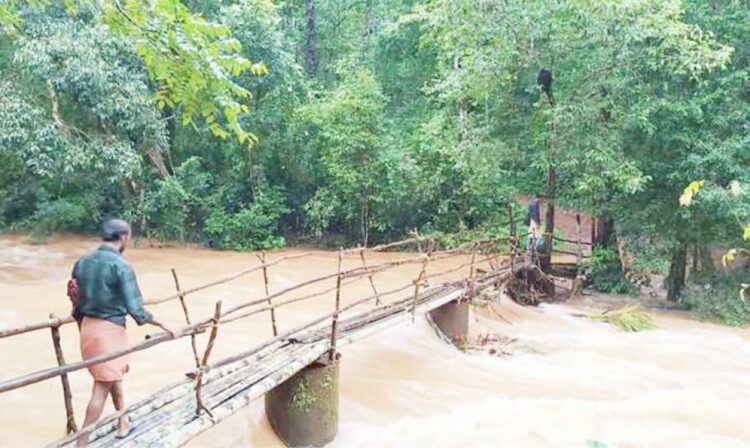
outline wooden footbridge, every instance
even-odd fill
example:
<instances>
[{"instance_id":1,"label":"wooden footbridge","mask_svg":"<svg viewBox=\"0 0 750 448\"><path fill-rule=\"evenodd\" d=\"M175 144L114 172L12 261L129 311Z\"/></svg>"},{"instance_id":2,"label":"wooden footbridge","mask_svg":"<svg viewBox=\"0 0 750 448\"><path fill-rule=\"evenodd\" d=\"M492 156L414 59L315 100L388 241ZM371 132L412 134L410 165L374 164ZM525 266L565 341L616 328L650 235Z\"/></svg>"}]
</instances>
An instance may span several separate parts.
<instances>
[{"instance_id":1,"label":"wooden footbridge","mask_svg":"<svg viewBox=\"0 0 750 448\"><path fill-rule=\"evenodd\" d=\"M233 274L225 278L188 290L182 290L174 270L176 293L168 297L146 300L146 305L175 301L180 301L186 323L179 337L189 338L196 367L181 379L145 399L106 417L90 427L78 429L73 411L68 375L98 363L150 348L173 340L165 333L157 334L126 349L79 362L66 363L60 342L59 327L73 323L71 318L55 318L19 327L0 330L0 338L46 329L50 330L59 366L0 381L0 393L60 377L67 417L66 428L68 436L49 445L57 447L73 446L81 433L89 433L91 446L124 447L144 446L165 447L180 446L220 422L259 397L278 389L309 366L318 363L336 363L338 348L380 331L472 297L487 287L500 285L524 269L538 269L517 243L517 237L512 236L470 241L447 249L440 239L416 235L410 239L370 248L356 248L339 251L338 268L335 272L269 293L269 270L281 263L310 255L298 254L267 260L265 254L259 254L259 265ZM262 275L266 295L225 309L220 301L216 303L213 315L198 321L191 320L188 304L191 294L252 274ZM217 361L211 358L212 347L223 325L263 313L269 316L272 332L267 340L241 353ZM275 313L277 309L295 303L327 296L335 296L335 307L329 312L295 328L280 333ZM413 281L386 290L378 286L377 274L415 264L420 272ZM357 281L367 281L372 292L370 296L342 305L342 286ZM366 254L388 250L412 250L413 256L383 263L368 265ZM128 416L136 427L134 433L122 440L115 438L117 421L123 415ZM579 262L585 256L580 240L567 242L576 248L562 253L576 256ZM347 270L341 269L344 256L360 258L362 266ZM430 267L436 260L454 259L449 268L438 272ZM328 289L299 296L308 286L329 284ZM205 349L199 352L196 334L209 333ZM266 396L267 413L270 408Z\"/></svg>"}]
</instances>

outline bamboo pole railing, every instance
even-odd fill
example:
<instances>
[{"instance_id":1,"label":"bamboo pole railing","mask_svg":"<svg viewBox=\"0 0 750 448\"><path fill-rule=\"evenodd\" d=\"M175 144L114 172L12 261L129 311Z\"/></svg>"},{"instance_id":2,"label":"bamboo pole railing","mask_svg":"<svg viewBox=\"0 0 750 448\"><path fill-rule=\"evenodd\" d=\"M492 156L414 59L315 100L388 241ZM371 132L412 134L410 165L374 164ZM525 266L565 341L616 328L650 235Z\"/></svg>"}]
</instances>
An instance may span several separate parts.
<instances>
[{"instance_id":1,"label":"bamboo pole railing","mask_svg":"<svg viewBox=\"0 0 750 448\"><path fill-rule=\"evenodd\" d=\"M198 369L199 370L195 380L196 384L195 388L196 406L195 413L197 417L203 411L207 413L212 420L215 418L208 407L206 407L202 399L201 392L203 385L204 366L208 363L208 360L215 343L218 332L220 322L222 301L220 300L216 302L214 316L212 320L212 327L208 342Z\"/></svg>"},{"instance_id":2,"label":"bamboo pole railing","mask_svg":"<svg viewBox=\"0 0 750 448\"><path fill-rule=\"evenodd\" d=\"M380 305L380 300L378 296L378 291L374 282L373 278L373 274L370 272L366 261L364 248L359 252L363 267L368 273L367 277L372 290L376 297L376 305Z\"/></svg>"},{"instance_id":3,"label":"bamboo pole railing","mask_svg":"<svg viewBox=\"0 0 750 448\"><path fill-rule=\"evenodd\" d=\"M338 259L336 283L335 304L335 310L332 318L330 347L329 354L329 359L331 362L335 360L336 354L337 327L340 310L341 291L342 273L342 265L344 254L342 249L340 249ZM370 275L368 270L368 275Z\"/></svg>"},{"instance_id":4,"label":"bamboo pole railing","mask_svg":"<svg viewBox=\"0 0 750 448\"><path fill-rule=\"evenodd\" d=\"M177 394L186 381L183 381L164 389L141 402L110 415L72 435L54 444L54 446L60 446L73 442L78 435L84 432L90 432L107 425L112 426L117 418L143 407L144 403L154 400L159 402L176 403ZM249 365L257 365L258 362L237 366L237 362L253 355L292 335L310 328L316 323L320 323L330 318L334 313L330 313L317 319L313 322L299 326L275 338L275 341L268 341L250 351L243 354L231 356L211 365L210 369L206 367L206 372L233 364L233 370L238 371L244 369ZM345 323L342 331L356 331L364 322L368 322L378 318L377 315L386 316L395 313L410 313L411 299L407 299L397 303L383 305L378 309L365 312L351 318L351 324ZM489 273L478 279L480 283L485 282L476 289L481 290L495 283L499 279L506 278L508 274L496 273ZM224 390L211 401L221 403L231 398L232 390ZM231 389L236 391L245 388L254 381L257 376L247 378ZM447 287L441 287L422 298L421 303L426 303ZM342 313L367 300L363 299L340 309ZM148 427L142 429L138 432L149 431L151 426L160 425L158 422L149 421ZM219 409L226 417L226 410L236 409L230 404L226 409ZM278 367L270 366L263 371L271 372ZM156 397L162 394L166 394L170 396L156 400ZM373 319L362 319L363 315L373 315ZM286 347L295 347L295 344L290 344ZM191 420L195 423L200 420ZM373 296L366 299L372 300ZM381 296L389 293L381 293ZM139 412L144 413L143 408ZM174 415L170 410L170 415ZM407 288L412 286L408 284ZM224 373L228 375L232 373Z\"/></svg>"},{"instance_id":5,"label":"bamboo pole railing","mask_svg":"<svg viewBox=\"0 0 750 448\"><path fill-rule=\"evenodd\" d=\"M178 277L176 272L174 268L172 268L171 271L174 279L175 287L179 296L180 303L182 308L186 323L189 327L192 323L190 318L189 313L185 300L184 295L181 290ZM200 367L200 361L197 348L196 335L191 333L191 346L195 361L196 367Z\"/></svg>"},{"instance_id":6,"label":"bamboo pole railing","mask_svg":"<svg viewBox=\"0 0 750 448\"><path fill-rule=\"evenodd\" d=\"M489 238L467 242L450 249L434 251L438 237L420 235L415 233L415 237L409 239L367 248L340 249L337 272L298 283L269 295L268 268L282 262L312 256L314 252L283 256L268 262L264 251L260 257L260 265L239 271L217 280L182 291L176 271L172 269L176 293L166 297L143 301L146 306L179 300L187 326L180 330L178 338L189 336L197 370L188 376L195 381L196 415L204 412L213 420L211 410L205 405L202 393L204 375L211 370L248 357L274 344L290 339L293 335L311 328L331 318L329 356L335 356L340 314L375 299L375 309L388 309L397 305L382 302L383 298L414 287L414 292L409 305L404 305L403 311L411 313L414 320L418 303L424 303L419 289L427 283L427 263L466 254L470 247L471 261L434 274L431 278L439 278L469 267L469 278L472 285L478 276L477 264L489 262L492 272L512 266L517 244L512 231L511 237ZM69 373L136 352L145 350L173 339L166 333L158 333L128 348L70 364L65 363L59 339L59 327L74 321L71 317L59 318L51 315L49 320L12 328L0 330L0 339L45 328L51 328L58 366L34 372L0 382L0 393L16 389L59 376L63 386L68 433L75 433L76 426L72 408L72 396L67 378ZM185 298L189 295L236 279L257 271L263 272L265 298L243 302L223 312L219 300L213 317L196 323L192 322ZM272 338L249 350L210 364L208 362L220 324L234 322L269 310L274 334ZM279 334L275 314L277 308L324 295L336 290L335 308L332 313ZM379 291L373 280L373 275L408 264L422 264L417 279L405 285L386 291ZM375 252L391 249L415 243L421 252L419 256L372 265L367 265L364 251ZM367 277L374 294L341 307L341 287ZM337 286L322 291L276 302L272 300L335 277ZM357 252L362 260L362 267L343 270L341 265L343 255ZM196 335L205 331L211 328L208 345L201 360L197 354ZM508 240L511 260L494 265L491 259L499 257L498 243ZM477 261L477 254L488 252L493 254ZM428 254L422 252L422 242L428 242ZM92 431L91 426L77 432ZM115 414L125 415L125 409ZM243 313L239 311L255 307Z\"/></svg>"},{"instance_id":7,"label":"bamboo pole railing","mask_svg":"<svg viewBox=\"0 0 750 448\"><path fill-rule=\"evenodd\" d=\"M576 214L576 230L577 248L576 246L577 254L577 264L581 264L583 257L582 243L581 224L581 218L580 214Z\"/></svg>"},{"instance_id":8,"label":"bamboo pole railing","mask_svg":"<svg viewBox=\"0 0 750 448\"><path fill-rule=\"evenodd\" d=\"M219 279L164 297L144 300L144 305L156 305L175 300L226 283L284 262L316 255L318 252L312 251L298 254L283 256L269 262L254 267L241 270ZM58 327L75 322L71 316L56 318L15 327L0 329L0 339L56 326ZM369 252L379 252L425 240L438 238L434 236L419 236L395 242L366 248L364 249ZM345 254L353 254L363 249L358 247L343 250ZM454 234L440 236L441 238L458 236L466 232L458 232Z\"/></svg>"},{"instance_id":9,"label":"bamboo pole railing","mask_svg":"<svg viewBox=\"0 0 750 448\"><path fill-rule=\"evenodd\" d=\"M57 367L45 369L25 375L0 382L0 393L26 386L58 376L79 370L135 352L142 351L172 339L167 333L159 333L154 336L142 342L125 349ZM221 319L240 310L263 303L271 299L319 282L341 275L342 278L362 277L370 275L410 263L420 263L424 260L421 256L409 259L387 262L365 268L356 268L302 282L261 299L251 301L237 305L222 313ZM463 244L453 249L437 252L433 259L442 259L460 255L467 245L495 243L506 238L501 238L482 239L476 242ZM178 337L192 336L202 332L213 322L211 318L183 328ZM203 285L192 289L179 292L173 296L177 299L190 293L205 289L209 286ZM307 254L301 254L296 256L282 257L270 263L266 263L266 266L274 265L285 259L300 258ZM241 271L242 275L262 269L261 266ZM225 277L224 282L242 276L238 273ZM276 307L296 302L300 300L290 300L283 303L278 303ZM62 319L51 319L50 322L58 322L62 325ZM208 285L216 285L222 282L213 282ZM248 313L246 317L257 313ZM393 247L393 244L384 246Z\"/></svg>"},{"instance_id":10,"label":"bamboo pole railing","mask_svg":"<svg viewBox=\"0 0 750 448\"><path fill-rule=\"evenodd\" d=\"M268 297L268 304L270 309L270 313L272 328L273 335L277 336L278 332L275 313L275 309L272 300ZM264 266L262 272L263 272L264 288L265 294L267 298L269 295L269 283L268 270L266 266ZM259 257L262 265L266 265L266 253L264 249Z\"/></svg>"},{"instance_id":11,"label":"bamboo pole railing","mask_svg":"<svg viewBox=\"0 0 750 448\"><path fill-rule=\"evenodd\" d=\"M284 256L263 265L239 271L215 281L211 282L161 298L151 299L144 300L144 305L155 305L179 299L181 294L184 297L209 288L226 283L260 270L280 263L286 261L308 257L314 255L313 251L307 253ZM38 322L17 327L4 329L0 330L0 339L8 337L52 327L66 325L75 322L73 318L69 316L68 317L51 319L42 322Z\"/></svg>"},{"instance_id":12,"label":"bamboo pole railing","mask_svg":"<svg viewBox=\"0 0 750 448\"><path fill-rule=\"evenodd\" d=\"M72 394L67 374L60 375L63 394L64 403L66 414L66 434L70 434L77 431L77 427L74 414L72 402ZM59 327L51 327L51 334L57 362L59 367L66 365L62 348ZM50 314L50 318L55 319L54 314Z\"/></svg>"},{"instance_id":13,"label":"bamboo pole railing","mask_svg":"<svg viewBox=\"0 0 750 448\"><path fill-rule=\"evenodd\" d=\"M196 374L207 373L214 369L238 362L259 352L285 339L292 340L291 336L311 328L330 318L337 313L343 313L368 301L372 300L378 296L382 297L406 290L413 285L409 283L404 286L356 301L338 310L295 328L273 338L246 352L223 359L211 365L204 364ZM110 425L119 417L135 409L134 405L127 409L111 415L88 427L81 430L78 434L85 432L90 432L105 425ZM411 312L410 299L399 302L385 305L368 313L375 313L392 309L396 311L400 308L402 312ZM462 265L439 272L434 276L441 276L467 266L471 263L463 263ZM62 444L75 440L76 433L74 434L60 442ZM498 274L492 273L484 276L479 281L485 280ZM486 262L494 256L494 254L476 262L479 263ZM347 324L344 331L350 331L353 327ZM424 303L428 299L423 297L419 303ZM449 282L444 285L450 285L453 283Z\"/></svg>"},{"instance_id":14,"label":"bamboo pole railing","mask_svg":"<svg viewBox=\"0 0 750 448\"><path fill-rule=\"evenodd\" d=\"M583 246L592 246L592 243L587 241L579 240L573 240L560 237L556 236L552 238L556 241L569 243L578 245L579 244Z\"/></svg>"}]
</instances>

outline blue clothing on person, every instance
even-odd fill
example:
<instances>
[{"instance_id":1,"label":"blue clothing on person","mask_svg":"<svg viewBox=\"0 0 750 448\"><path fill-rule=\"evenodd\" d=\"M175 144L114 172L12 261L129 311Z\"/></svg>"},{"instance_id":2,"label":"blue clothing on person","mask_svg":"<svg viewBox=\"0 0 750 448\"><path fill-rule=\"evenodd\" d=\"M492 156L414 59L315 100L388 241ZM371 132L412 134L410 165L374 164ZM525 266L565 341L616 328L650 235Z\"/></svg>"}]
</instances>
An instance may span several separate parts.
<instances>
[{"instance_id":1,"label":"blue clothing on person","mask_svg":"<svg viewBox=\"0 0 750 448\"><path fill-rule=\"evenodd\" d=\"M542 237L537 237L536 240L536 251L540 251L543 247L544 243L544 241ZM530 236L527 240L526 243L526 249L529 250L531 245L534 238Z\"/></svg>"}]
</instances>

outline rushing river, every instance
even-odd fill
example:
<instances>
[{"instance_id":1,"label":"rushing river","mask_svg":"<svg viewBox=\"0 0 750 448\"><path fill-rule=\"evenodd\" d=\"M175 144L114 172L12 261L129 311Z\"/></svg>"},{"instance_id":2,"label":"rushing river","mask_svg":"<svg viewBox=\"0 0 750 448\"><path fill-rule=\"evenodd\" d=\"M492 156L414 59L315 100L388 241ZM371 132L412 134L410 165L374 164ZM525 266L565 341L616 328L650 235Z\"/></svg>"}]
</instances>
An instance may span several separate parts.
<instances>
[{"instance_id":1,"label":"rushing river","mask_svg":"<svg viewBox=\"0 0 750 448\"><path fill-rule=\"evenodd\" d=\"M533 310L506 302L474 311L471 318L473 336L500 335L514 339L506 356L461 353L440 341L424 318L372 336L342 349L340 427L335 447L586 447L589 442L602 442L612 447L750 447L750 331L699 323L677 314L654 314L659 329L635 334L622 333L604 324L572 316L578 309L568 305L546 305ZM29 245L23 237L0 236L0 328L46 319L51 312L64 316L70 309L64 287L75 259L98 245L96 241L77 238L58 238L45 245ZM175 292L170 268L176 268L184 289L214 280L259 263L255 254L188 249L130 249L125 255L134 264L145 297L161 297ZM59 380L55 379L0 395L0 447L39 446L63 435L65 417ZM185 338L133 355L125 385L127 402L134 402L177 380L193 367L189 341ZM189 443L190 447L282 447L264 416L260 400ZM48 330L0 340L0 378L4 379L56 365ZM218 298L227 306L263 296L262 276L257 273L191 296L187 301L195 320L210 315ZM317 252L314 256L292 260L269 269L271 292L335 270L337 253ZM212 360L252 346L272 334L267 314L221 327ZM281 331L333 310L333 294L277 311ZM89 375L82 370L70 375L77 421L81 424L91 384ZM415 279L419 266L377 275L375 281L383 291ZM80 360L75 325L61 329L66 361ZM171 302L150 308L159 317L173 325L184 323L179 303ZM346 286L345 302L371 294L367 280ZM130 324L128 331L133 343L156 329ZM367 256L369 264L412 256L408 254L379 254ZM361 260L351 256L344 267L360 266ZM457 261L443 261L429 269L447 268ZM269 255L269 259L301 251L287 250Z\"/></svg>"}]
</instances>

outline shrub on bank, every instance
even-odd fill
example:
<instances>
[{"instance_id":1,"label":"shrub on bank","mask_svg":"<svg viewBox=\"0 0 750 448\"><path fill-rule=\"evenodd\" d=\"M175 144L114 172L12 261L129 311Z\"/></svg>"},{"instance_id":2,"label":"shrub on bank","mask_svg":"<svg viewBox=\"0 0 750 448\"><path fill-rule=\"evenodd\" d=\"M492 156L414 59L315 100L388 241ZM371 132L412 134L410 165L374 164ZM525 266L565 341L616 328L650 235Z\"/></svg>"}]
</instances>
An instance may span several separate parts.
<instances>
[{"instance_id":1,"label":"shrub on bank","mask_svg":"<svg viewBox=\"0 0 750 448\"><path fill-rule=\"evenodd\" d=\"M701 320L715 319L722 323L733 326L742 326L750 323L750 299L743 298L740 293L742 285L750 276L750 268L746 267L727 273L715 275L709 278L696 279L683 293L682 301L692 309Z\"/></svg>"},{"instance_id":2,"label":"shrub on bank","mask_svg":"<svg viewBox=\"0 0 750 448\"><path fill-rule=\"evenodd\" d=\"M598 291L606 293L625 294L636 296L639 294L639 288L630 281L623 275L621 266L620 266L617 252L615 248L609 248L595 247L592 253L590 263L586 268L584 273L586 277L586 286Z\"/></svg>"},{"instance_id":3,"label":"shrub on bank","mask_svg":"<svg viewBox=\"0 0 750 448\"><path fill-rule=\"evenodd\" d=\"M279 248L285 246L285 238L279 234L278 224L282 216L289 212L283 202L283 195L279 190L269 188L268 190L261 190L257 191L253 202L233 213L228 212L222 209L214 209L206 220L203 228L210 246L223 249L246 250Z\"/></svg>"}]
</instances>

